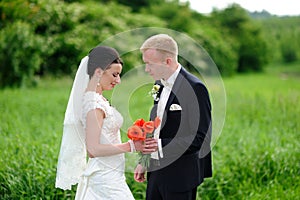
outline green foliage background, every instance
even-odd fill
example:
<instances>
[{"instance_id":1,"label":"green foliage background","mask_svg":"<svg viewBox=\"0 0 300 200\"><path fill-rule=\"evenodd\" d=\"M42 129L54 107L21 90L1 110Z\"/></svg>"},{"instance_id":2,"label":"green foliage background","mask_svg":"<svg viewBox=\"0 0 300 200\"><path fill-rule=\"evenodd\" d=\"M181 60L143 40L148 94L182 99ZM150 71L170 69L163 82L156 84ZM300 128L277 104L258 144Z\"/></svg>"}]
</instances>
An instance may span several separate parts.
<instances>
[{"instance_id":1,"label":"green foliage background","mask_svg":"<svg viewBox=\"0 0 300 200\"><path fill-rule=\"evenodd\" d=\"M262 71L267 64L274 61L285 62L294 62L300 59L300 30L299 25L300 17L278 17L270 15L257 15L253 16L237 4L233 4L224 10L215 10L209 15L203 15L190 9L188 3L181 3L177 0L168 1L164 0L151 1L147 0L140 1L106 0L91 0L85 1L77 0L1 0L0 8L0 88L29 86L36 85L36 77L48 75L74 75L80 60L91 49L107 38L121 32L143 27L158 27L171 29L187 34L206 49L216 64L223 76L230 76L239 72ZM131 69L139 58L132 57L126 59L125 72Z\"/></svg>"}]
</instances>

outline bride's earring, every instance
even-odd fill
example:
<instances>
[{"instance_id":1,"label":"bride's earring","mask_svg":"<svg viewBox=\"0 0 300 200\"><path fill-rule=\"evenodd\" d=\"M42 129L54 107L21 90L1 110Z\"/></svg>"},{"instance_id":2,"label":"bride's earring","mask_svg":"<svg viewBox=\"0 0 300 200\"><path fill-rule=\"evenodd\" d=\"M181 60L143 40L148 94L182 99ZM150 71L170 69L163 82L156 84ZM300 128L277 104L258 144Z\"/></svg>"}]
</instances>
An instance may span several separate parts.
<instances>
[{"instance_id":1,"label":"bride's earring","mask_svg":"<svg viewBox=\"0 0 300 200\"><path fill-rule=\"evenodd\" d=\"M96 69L99 70L95 73L97 73L96 77L97 75L97 87L100 87L100 80L102 75L102 71L100 69Z\"/></svg>"},{"instance_id":2,"label":"bride's earring","mask_svg":"<svg viewBox=\"0 0 300 200\"><path fill-rule=\"evenodd\" d=\"M101 86L100 85L100 77L98 77L97 83L97 87Z\"/></svg>"}]
</instances>

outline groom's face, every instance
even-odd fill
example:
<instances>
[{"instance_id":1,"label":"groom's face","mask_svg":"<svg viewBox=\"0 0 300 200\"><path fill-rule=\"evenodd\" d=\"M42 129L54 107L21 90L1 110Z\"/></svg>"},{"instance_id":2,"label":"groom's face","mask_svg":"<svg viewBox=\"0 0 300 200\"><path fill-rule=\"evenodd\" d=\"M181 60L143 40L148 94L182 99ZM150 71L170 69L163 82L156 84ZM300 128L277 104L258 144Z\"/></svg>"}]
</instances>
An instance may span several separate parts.
<instances>
[{"instance_id":1,"label":"groom's face","mask_svg":"<svg viewBox=\"0 0 300 200\"><path fill-rule=\"evenodd\" d=\"M154 49L148 49L143 52L143 60L145 64L145 70L149 75L153 77L154 80L159 80L163 78L165 78L167 69L166 64L163 60L161 54L160 56L159 52Z\"/></svg>"}]
</instances>

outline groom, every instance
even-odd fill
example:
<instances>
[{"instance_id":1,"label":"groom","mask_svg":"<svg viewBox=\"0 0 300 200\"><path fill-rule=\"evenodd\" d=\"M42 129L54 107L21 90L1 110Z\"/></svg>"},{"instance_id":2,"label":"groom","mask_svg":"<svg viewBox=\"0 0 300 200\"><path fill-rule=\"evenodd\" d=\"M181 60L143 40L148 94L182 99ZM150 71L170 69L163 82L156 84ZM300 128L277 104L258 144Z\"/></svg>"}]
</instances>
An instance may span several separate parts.
<instances>
[{"instance_id":1,"label":"groom","mask_svg":"<svg viewBox=\"0 0 300 200\"><path fill-rule=\"evenodd\" d=\"M145 143L144 153L151 153L150 168L144 169L139 163L136 167L134 177L136 181L141 182L145 181L145 173L147 169L147 182L146 200L196 200L197 186L203 182L204 178L212 176L211 157L210 141L211 139L211 106L208 92L204 84L196 77L183 68L178 62L178 47L176 41L171 37L165 34L159 34L151 37L146 40L141 47L141 50L145 64L145 71L156 80L156 84L160 86L151 113L151 120L158 116L162 121L161 126L157 128L154 134L154 139L148 139ZM156 150L154 153L153 148Z\"/></svg>"}]
</instances>

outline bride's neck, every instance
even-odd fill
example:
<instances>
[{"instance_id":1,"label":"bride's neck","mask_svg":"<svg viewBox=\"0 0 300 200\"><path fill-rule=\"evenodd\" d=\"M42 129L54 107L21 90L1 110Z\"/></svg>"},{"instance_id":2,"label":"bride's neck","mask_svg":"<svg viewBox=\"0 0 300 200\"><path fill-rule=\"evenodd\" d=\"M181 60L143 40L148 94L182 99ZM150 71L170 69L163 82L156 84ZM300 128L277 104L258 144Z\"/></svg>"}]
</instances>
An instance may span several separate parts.
<instances>
[{"instance_id":1,"label":"bride's neck","mask_svg":"<svg viewBox=\"0 0 300 200\"><path fill-rule=\"evenodd\" d=\"M98 87L98 83L92 80L90 80L86 89L86 91L92 91L97 93L101 95L102 95L102 91L103 93L101 86L99 85Z\"/></svg>"}]
</instances>

